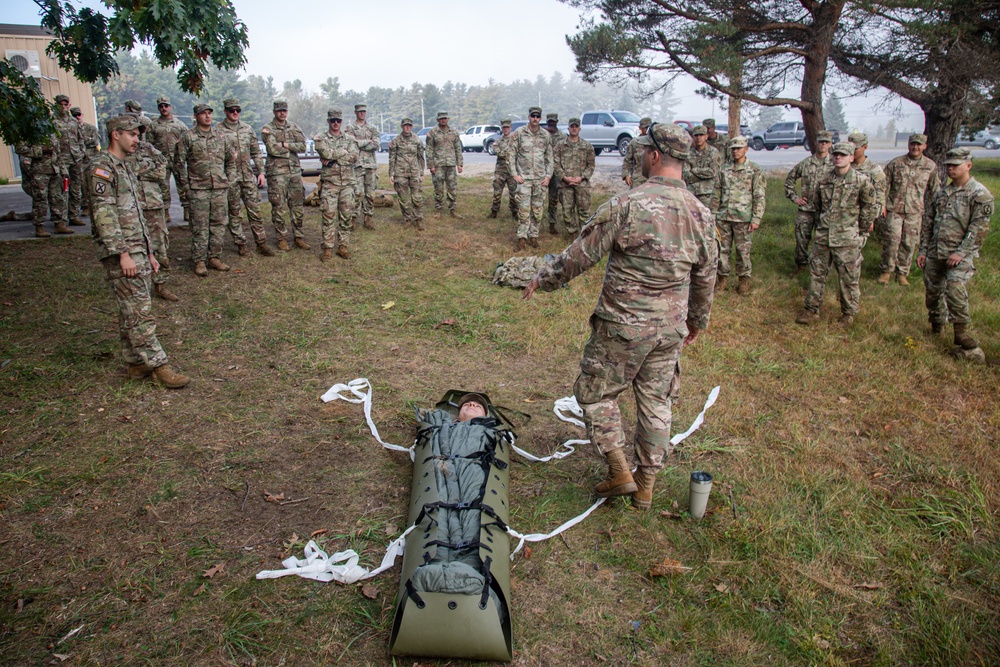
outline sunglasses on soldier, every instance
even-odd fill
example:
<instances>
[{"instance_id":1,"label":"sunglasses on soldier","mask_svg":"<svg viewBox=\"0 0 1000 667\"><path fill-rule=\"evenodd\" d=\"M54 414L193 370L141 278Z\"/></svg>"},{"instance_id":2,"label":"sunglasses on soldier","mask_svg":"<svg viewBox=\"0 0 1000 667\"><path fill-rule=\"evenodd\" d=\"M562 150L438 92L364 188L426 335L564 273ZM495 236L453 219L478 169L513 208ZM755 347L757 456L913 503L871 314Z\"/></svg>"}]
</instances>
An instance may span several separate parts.
<instances>
[{"instance_id":1,"label":"sunglasses on soldier","mask_svg":"<svg viewBox=\"0 0 1000 667\"><path fill-rule=\"evenodd\" d=\"M237 107L230 107L225 110L226 112L237 113L241 113L241 108Z\"/></svg>"},{"instance_id":2,"label":"sunglasses on soldier","mask_svg":"<svg viewBox=\"0 0 1000 667\"><path fill-rule=\"evenodd\" d=\"M541 118L541 114L535 113L531 113L530 115L529 113L529 118Z\"/></svg>"},{"instance_id":3,"label":"sunglasses on soldier","mask_svg":"<svg viewBox=\"0 0 1000 667\"><path fill-rule=\"evenodd\" d=\"M332 119L328 119L328 122L331 123L341 123L343 119L339 118L334 118Z\"/></svg>"}]
</instances>

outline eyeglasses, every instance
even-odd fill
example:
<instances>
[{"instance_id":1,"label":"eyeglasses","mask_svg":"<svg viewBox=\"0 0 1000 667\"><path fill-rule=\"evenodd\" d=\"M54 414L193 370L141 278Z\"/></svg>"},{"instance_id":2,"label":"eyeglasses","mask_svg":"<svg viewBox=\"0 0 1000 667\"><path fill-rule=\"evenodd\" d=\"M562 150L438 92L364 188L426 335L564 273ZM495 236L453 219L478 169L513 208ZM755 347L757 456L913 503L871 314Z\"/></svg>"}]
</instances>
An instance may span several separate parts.
<instances>
[{"instance_id":1,"label":"eyeglasses","mask_svg":"<svg viewBox=\"0 0 1000 667\"><path fill-rule=\"evenodd\" d=\"M658 152L662 154L667 154L659 144L654 133L654 129L659 123L652 123L647 131L647 135L649 136L652 141L655 148Z\"/></svg>"},{"instance_id":2,"label":"eyeglasses","mask_svg":"<svg viewBox=\"0 0 1000 667\"><path fill-rule=\"evenodd\" d=\"M162 103L157 105L157 108L168 108L172 105L168 104L164 104Z\"/></svg>"},{"instance_id":3,"label":"eyeglasses","mask_svg":"<svg viewBox=\"0 0 1000 667\"><path fill-rule=\"evenodd\" d=\"M82 114L73 114L72 113L73 117L78 118L82 117Z\"/></svg>"},{"instance_id":4,"label":"eyeglasses","mask_svg":"<svg viewBox=\"0 0 1000 667\"><path fill-rule=\"evenodd\" d=\"M336 118L332 119L328 119L328 122L331 123L341 123L342 121L343 120L339 118Z\"/></svg>"},{"instance_id":5,"label":"eyeglasses","mask_svg":"<svg viewBox=\"0 0 1000 667\"><path fill-rule=\"evenodd\" d=\"M541 114L535 113L531 113L530 115L529 113L529 118L541 118Z\"/></svg>"},{"instance_id":6,"label":"eyeglasses","mask_svg":"<svg viewBox=\"0 0 1000 667\"><path fill-rule=\"evenodd\" d=\"M241 108L236 107L238 108L228 108L227 107L226 112L235 113L241 113Z\"/></svg>"}]
</instances>

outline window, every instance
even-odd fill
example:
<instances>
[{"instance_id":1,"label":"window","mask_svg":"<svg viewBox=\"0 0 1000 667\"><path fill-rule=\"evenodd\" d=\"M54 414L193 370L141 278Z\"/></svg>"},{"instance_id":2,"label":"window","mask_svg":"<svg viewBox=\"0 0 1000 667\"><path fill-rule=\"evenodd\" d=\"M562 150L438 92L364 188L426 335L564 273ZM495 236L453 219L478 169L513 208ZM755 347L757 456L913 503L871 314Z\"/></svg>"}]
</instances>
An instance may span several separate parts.
<instances>
[{"instance_id":1,"label":"window","mask_svg":"<svg viewBox=\"0 0 1000 667\"><path fill-rule=\"evenodd\" d=\"M619 111L611 113L618 122L637 123L640 121L639 116L631 112L623 111Z\"/></svg>"},{"instance_id":2,"label":"window","mask_svg":"<svg viewBox=\"0 0 1000 667\"><path fill-rule=\"evenodd\" d=\"M582 118L582 125L590 125L597 124L598 120L597 118L598 114L594 113L585 113Z\"/></svg>"},{"instance_id":3,"label":"window","mask_svg":"<svg viewBox=\"0 0 1000 667\"><path fill-rule=\"evenodd\" d=\"M611 114L605 113L601 113L597 115L597 124L602 125L609 121L613 121Z\"/></svg>"}]
</instances>

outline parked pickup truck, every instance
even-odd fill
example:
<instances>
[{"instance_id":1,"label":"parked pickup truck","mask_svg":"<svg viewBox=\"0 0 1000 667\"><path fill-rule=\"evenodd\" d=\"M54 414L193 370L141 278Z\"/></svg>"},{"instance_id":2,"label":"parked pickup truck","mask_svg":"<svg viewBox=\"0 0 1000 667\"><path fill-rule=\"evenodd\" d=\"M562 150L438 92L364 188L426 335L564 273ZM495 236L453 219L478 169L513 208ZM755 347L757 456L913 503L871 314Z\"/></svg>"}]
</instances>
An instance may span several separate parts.
<instances>
[{"instance_id":1,"label":"parked pickup truck","mask_svg":"<svg viewBox=\"0 0 1000 667\"><path fill-rule=\"evenodd\" d=\"M499 125L478 125L468 128L465 132L460 135L460 139L463 151L482 151L484 147L484 139L500 131Z\"/></svg>"},{"instance_id":2,"label":"parked pickup truck","mask_svg":"<svg viewBox=\"0 0 1000 667\"><path fill-rule=\"evenodd\" d=\"M772 125L762 132L753 133L748 145L755 150L765 149L771 151L779 147L797 146L805 144L806 137L803 122L780 122Z\"/></svg>"},{"instance_id":3,"label":"parked pickup truck","mask_svg":"<svg viewBox=\"0 0 1000 667\"><path fill-rule=\"evenodd\" d=\"M581 128L580 137L590 142L594 147L596 155L600 155L605 149L615 148L624 156L627 150L629 143L639 135L639 126L640 117L632 112L609 110L593 110L584 112L581 117Z\"/></svg>"}]
</instances>

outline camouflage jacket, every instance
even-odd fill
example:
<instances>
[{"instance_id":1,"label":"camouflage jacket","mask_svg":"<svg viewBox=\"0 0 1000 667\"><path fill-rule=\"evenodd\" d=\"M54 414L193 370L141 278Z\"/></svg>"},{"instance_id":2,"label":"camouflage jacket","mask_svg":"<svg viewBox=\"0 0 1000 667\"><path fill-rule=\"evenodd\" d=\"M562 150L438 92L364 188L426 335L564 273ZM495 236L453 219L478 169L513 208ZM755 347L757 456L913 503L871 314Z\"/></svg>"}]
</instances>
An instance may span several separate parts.
<instances>
[{"instance_id":1,"label":"camouflage jacket","mask_svg":"<svg viewBox=\"0 0 1000 667\"><path fill-rule=\"evenodd\" d=\"M183 183L186 189L228 189L235 176L235 170L239 151L233 133L223 131L214 126L205 132L196 127L186 132L178 143L174 169L178 183Z\"/></svg>"},{"instance_id":2,"label":"camouflage jacket","mask_svg":"<svg viewBox=\"0 0 1000 667\"><path fill-rule=\"evenodd\" d=\"M543 125L543 129L548 133L553 150L555 150L556 146L562 141L567 138L566 134L559 130L556 130L556 132L549 132Z\"/></svg>"},{"instance_id":3,"label":"camouflage jacket","mask_svg":"<svg viewBox=\"0 0 1000 667\"><path fill-rule=\"evenodd\" d=\"M860 165L856 163L852 164L852 168L867 176L872 183L876 192L876 200L878 213L876 217L881 216L886 206L887 179L882 167L866 156L865 161Z\"/></svg>"},{"instance_id":4,"label":"camouflage jacket","mask_svg":"<svg viewBox=\"0 0 1000 667\"><path fill-rule=\"evenodd\" d=\"M48 144L40 144L30 145L25 143L19 144L15 147L15 151L26 161L31 174L62 174L68 177L68 172L62 167L59 159L60 145L57 137L52 135Z\"/></svg>"},{"instance_id":5,"label":"camouflage jacket","mask_svg":"<svg viewBox=\"0 0 1000 667\"><path fill-rule=\"evenodd\" d=\"M631 141L628 145L622 164L621 177L623 181L628 177L632 177L634 187L646 181L641 172L641 162L642 146L638 145L635 141Z\"/></svg>"},{"instance_id":6,"label":"camouflage jacket","mask_svg":"<svg viewBox=\"0 0 1000 667\"><path fill-rule=\"evenodd\" d=\"M515 176L520 176L528 180L541 180L552 175L554 166L551 142L547 131L539 128L537 132L532 132L529 125L524 125L511 134L510 148L507 153L507 160L510 173Z\"/></svg>"},{"instance_id":7,"label":"camouflage jacket","mask_svg":"<svg viewBox=\"0 0 1000 667\"><path fill-rule=\"evenodd\" d=\"M713 216L679 180L653 177L644 184L603 204L582 230L579 237L548 266L539 271L539 287L545 291L552 291L594 265L610 253L600 296L594 312L597 317L627 327L674 327L679 337L687 336L689 326L704 330L709 323L718 258L718 243ZM640 332L623 329L621 334L632 338Z\"/></svg>"},{"instance_id":8,"label":"camouflage jacket","mask_svg":"<svg viewBox=\"0 0 1000 667\"><path fill-rule=\"evenodd\" d=\"M265 145L267 156L265 168L267 175L279 175L300 173L301 169L298 153L306 151L306 142L303 132L295 123L287 122L281 124L275 119L263 127L261 131L262 140ZM285 142L285 147L280 146L281 142Z\"/></svg>"},{"instance_id":9,"label":"camouflage jacket","mask_svg":"<svg viewBox=\"0 0 1000 667\"><path fill-rule=\"evenodd\" d=\"M103 151L88 162L85 171L86 190L90 199L93 219L92 233L96 243L99 259L130 253L151 254L151 244L144 216L140 207L140 198L138 181L128 164L107 151Z\"/></svg>"},{"instance_id":10,"label":"camouflage jacket","mask_svg":"<svg viewBox=\"0 0 1000 667\"><path fill-rule=\"evenodd\" d=\"M724 163L732 163L732 153L728 148L729 136L727 133L720 133L718 131L715 140L708 138L708 145L712 146L719 151Z\"/></svg>"},{"instance_id":11,"label":"camouflage jacket","mask_svg":"<svg viewBox=\"0 0 1000 667\"><path fill-rule=\"evenodd\" d=\"M459 134L449 126L444 131L437 125L426 134L426 162L428 168L432 168L452 166L463 166L462 146Z\"/></svg>"},{"instance_id":12,"label":"camouflage jacket","mask_svg":"<svg viewBox=\"0 0 1000 667\"><path fill-rule=\"evenodd\" d=\"M339 136L335 136L329 130L314 137L314 145L323 165L321 172L321 181L332 186L354 186L356 179L354 170L359 160L359 150L357 142L343 131Z\"/></svg>"},{"instance_id":13,"label":"camouflage jacket","mask_svg":"<svg viewBox=\"0 0 1000 667\"><path fill-rule=\"evenodd\" d=\"M960 187L949 184L936 191L923 218L919 255L945 261L954 252L966 258L976 258L990 228L990 220L994 207L994 195L974 178L970 177L969 181Z\"/></svg>"},{"instance_id":14,"label":"camouflage jacket","mask_svg":"<svg viewBox=\"0 0 1000 667\"><path fill-rule=\"evenodd\" d=\"M785 196L793 202L801 197L807 200L806 205L798 205L798 211L814 211L810 202L817 185L822 176L830 169L831 165L829 156L821 158L811 155L801 161L787 174L784 184ZM796 191L795 182L801 179L801 194Z\"/></svg>"},{"instance_id":15,"label":"camouflage jacket","mask_svg":"<svg viewBox=\"0 0 1000 667\"><path fill-rule=\"evenodd\" d=\"M236 142L238 152L234 174L233 183L256 182L256 178L262 173L263 157L258 143L256 134L250 125L241 121L231 125L228 119L217 124L217 128L232 135Z\"/></svg>"},{"instance_id":16,"label":"camouflage jacket","mask_svg":"<svg viewBox=\"0 0 1000 667\"><path fill-rule=\"evenodd\" d=\"M142 140L138 145L135 153L126 160L138 180L138 191L140 199L140 205L143 210L163 209L164 205L161 188L166 181L167 175L167 158L150 143Z\"/></svg>"},{"instance_id":17,"label":"camouflage jacket","mask_svg":"<svg viewBox=\"0 0 1000 667\"><path fill-rule=\"evenodd\" d=\"M96 155L100 150L100 142L97 128L93 125L85 122L80 124L80 130L81 136L84 146L86 157L88 160Z\"/></svg>"},{"instance_id":18,"label":"camouflage jacket","mask_svg":"<svg viewBox=\"0 0 1000 667\"><path fill-rule=\"evenodd\" d=\"M717 206L716 219L720 221L739 222L746 222L759 225L765 210L766 178L761 167L746 159L742 164L729 163L722 167L712 202Z\"/></svg>"},{"instance_id":19,"label":"camouflage jacket","mask_svg":"<svg viewBox=\"0 0 1000 667\"><path fill-rule=\"evenodd\" d=\"M716 189L716 182L719 176L723 162L722 156L716 148L708 144L700 151L692 147L689 152L688 159L684 162L683 173L683 178L689 190L696 195L713 195Z\"/></svg>"},{"instance_id":20,"label":"camouflage jacket","mask_svg":"<svg viewBox=\"0 0 1000 667\"><path fill-rule=\"evenodd\" d=\"M425 168L424 145L416 135L412 133L407 137L400 133L389 143L389 176L394 179L398 177L404 178L415 177L422 177Z\"/></svg>"},{"instance_id":21,"label":"camouflage jacket","mask_svg":"<svg viewBox=\"0 0 1000 667\"><path fill-rule=\"evenodd\" d=\"M594 147L587 141L581 138L577 141L571 141L568 137L554 147L554 155L553 180L558 183L559 187L588 187L596 166ZM574 177L584 177L579 186L570 186L562 181L563 176Z\"/></svg>"},{"instance_id":22,"label":"camouflage jacket","mask_svg":"<svg viewBox=\"0 0 1000 667\"><path fill-rule=\"evenodd\" d=\"M366 122L363 126L353 122L344 129L344 133L355 140L358 145L360 156L356 167L367 169L377 169L375 153L380 149L380 132L370 124Z\"/></svg>"},{"instance_id":23,"label":"camouflage jacket","mask_svg":"<svg viewBox=\"0 0 1000 667\"><path fill-rule=\"evenodd\" d=\"M924 156L917 160L912 160L905 154L890 161L884 169L888 185L887 189L886 204L888 211L909 216L920 216L924 214L925 203L934 197L940 186L935 162Z\"/></svg>"},{"instance_id":24,"label":"camouflage jacket","mask_svg":"<svg viewBox=\"0 0 1000 667\"><path fill-rule=\"evenodd\" d=\"M501 136L493 145L497 159L495 167L495 175L504 175L509 174L509 170L508 157L510 149L512 134L505 137Z\"/></svg>"},{"instance_id":25,"label":"camouflage jacket","mask_svg":"<svg viewBox=\"0 0 1000 667\"><path fill-rule=\"evenodd\" d=\"M83 162L86 158L86 151L81 134L80 124L74 117L67 113L63 116L58 110L55 116L55 125L59 134L60 151L58 160L62 166L69 166L76 163Z\"/></svg>"},{"instance_id":26,"label":"camouflage jacket","mask_svg":"<svg viewBox=\"0 0 1000 667\"><path fill-rule=\"evenodd\" d=\"M815 212L819 213L813 238L824 241L829 247L848 247L860 245L861 235L867 235L878 213L875 189L869 178L851 167L844 176L840 176L832 169L828 170L818 183L812 197L811 203Z\"/></svg>"},{"instance_id":27,"label":"camouflage jacket","mask_svg":"<svg viewBox=\"0 0 1000 667\"><path fill-rule=\"evenodd\" d=\"M160 117L154 119L147 138L168 160L171 166L176 155L177 146L183 134L190 129L182 122L172 116L166 120Z\"/></svg>"}]
</instances>

